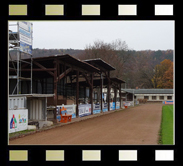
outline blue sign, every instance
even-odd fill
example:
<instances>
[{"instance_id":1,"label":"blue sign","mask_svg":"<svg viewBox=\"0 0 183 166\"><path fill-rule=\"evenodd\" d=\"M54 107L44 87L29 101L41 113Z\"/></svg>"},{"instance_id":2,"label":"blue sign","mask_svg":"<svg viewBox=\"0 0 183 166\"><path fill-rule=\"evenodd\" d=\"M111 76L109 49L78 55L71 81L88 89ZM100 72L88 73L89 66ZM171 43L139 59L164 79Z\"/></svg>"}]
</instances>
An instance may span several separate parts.
<instances>
[{"instance_id":1,"label":"blue sign","mask_svg":"<svg viewBox=\"0 0 183 166\"><path fill-rule=\"evenodd\" d=\"M103 112L109 111L108 110L108 103L104 103L103 106Z\"/></svg>"},{"instance_id":2,"label":"blue sign","mask_svg":"<svg viewBox=\"0 0 183 166\"><path fill-rule=\"evenodd\" d=\"M93 114L97 114L101 112L101 110L93 110Z\"/></svg>"},{"instance_id":3,"label":"blue sign","mask_svg":"<svg viewBox=\"0 0 183 166\"><path fill-rule=\"evenodd\" d=\"M21 52L25 52L29 54L32 54L32 45L27 44L20 41L20 50Z\"/></svg>"},{"instance_id":4,"label":"blue sign","mask_svg":"<svg viewBox=\"0 0 183 166\"><path fill-rule=\"evenodd\" d=\"M74 110L71 110L70 106L68 109L67 107L69 106L64 105L66 106L63 106L65 109L66 107L66 111L62 111L61 113L63 114L68 113L66 114L71 114L72 116L72 118L76 118L76 113L75 115ZM59 118L60 114L60 109L62 109L62 107L62 106L61 106L57 106L56 109L56 114Z\"/></svg>"},{"instance_id":5,"label":"blue sign","mask_svg":"<svg viewBox=\"0 0 183 166\"><path fill-rule=\"evenodd\" d=\"M174 104L174 101L163 101L163 104Z\"/></svg>"},{"instance_id":6,"label":"blue sign","mask_svg":"<svg viewBox=\"0 0 183 166\"><path fill-rule=\"evenodd\" d=\"M32 54L32 24L29 22L19 22L19 30L20 46L20 51L23 52L30 54Z\"/></svg>"},{"instance_id":7,"label":"blue sign","mask_svg":"<svg viewBox=\"0 0 183 166\"><path fill-rule=\"evenodd\" d=\"M120 109L120 102L116 102L116 109Z\"/></svg>"},{"instance_id":8,"label":"blue sign","mask_svg":"<svg viewBox=\"0 0 183 166\"><path fill-rule=\"evenodd\" d=\"M101 110L101 105L99 104L94 104L93 113L94 114L100 113L101 112L100 108Z\"/></svg>"},{"instance_id":9,"label":"blue sign","mask_svg":"<svg viewBox=\"0 0 183 166\"><path fill-rule=\"evenodd\" d=\"M115 102L111 102L110 105L110 110L115 110Z\"/></svg>"}]
</instances>

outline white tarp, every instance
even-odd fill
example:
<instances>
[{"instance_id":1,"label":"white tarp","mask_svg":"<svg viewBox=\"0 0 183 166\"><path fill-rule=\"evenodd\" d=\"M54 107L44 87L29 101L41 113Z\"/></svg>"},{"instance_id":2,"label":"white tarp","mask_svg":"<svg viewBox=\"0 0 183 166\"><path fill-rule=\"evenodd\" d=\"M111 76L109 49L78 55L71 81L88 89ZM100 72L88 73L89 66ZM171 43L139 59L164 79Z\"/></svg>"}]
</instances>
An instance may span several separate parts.
<instances>
[{"instance_id":1,"label":"white tarp","mask_svg":"<svg viewBox=\"0 0 183 166\"><path fill-rule=\"evenodd\" d=\"M8 123L9 123L8 127L9 125L9 133L15 132L18 131L27 130L28 124L28 109L20 109L16 110L9 110L8 119L9 119Z\"/></svg>"}]
</instances>

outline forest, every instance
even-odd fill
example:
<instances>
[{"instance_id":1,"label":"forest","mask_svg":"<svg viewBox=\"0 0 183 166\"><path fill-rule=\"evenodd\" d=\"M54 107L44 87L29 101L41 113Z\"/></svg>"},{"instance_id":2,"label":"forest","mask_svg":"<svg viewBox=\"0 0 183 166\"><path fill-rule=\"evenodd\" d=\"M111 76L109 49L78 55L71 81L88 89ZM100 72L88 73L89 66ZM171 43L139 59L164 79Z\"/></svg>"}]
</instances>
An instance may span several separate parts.
<instances>
[{"instance_id":1,"label":"forest","mask_svg":"<svg viewBox=\"0 0 183 166\"><path fill-rule=\"evenodd\" d=\"M98 40L91 44L85 46L84 50L74 49L45 49L33 48L33 57L38 57L49 56L59 54L68 54L73 56L81 60L101 58L102 59L114 67L116 70L111 72L111 77L116 77L122 79L127 83L122 85L123 88L141 88L139 89L148 88L146 89L153 88L158 88L173 89L173 64L174 66L173 58L174 54L173 50L147 50L137 51L129 49L125 41L121 41L120 39L115 40L115 41L108 43Z\"/></svg>"}]
</instances>

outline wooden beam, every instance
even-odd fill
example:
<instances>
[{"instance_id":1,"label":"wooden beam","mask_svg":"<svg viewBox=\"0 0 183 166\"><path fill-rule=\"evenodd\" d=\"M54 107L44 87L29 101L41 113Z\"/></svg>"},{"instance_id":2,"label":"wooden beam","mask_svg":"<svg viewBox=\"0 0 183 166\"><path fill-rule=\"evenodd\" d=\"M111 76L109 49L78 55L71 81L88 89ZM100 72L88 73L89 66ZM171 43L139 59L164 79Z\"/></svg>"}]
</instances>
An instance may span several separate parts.
<instances>
[{"instance_id":1,"label":"wooden beam","mask_svg":"<svg viewBox=\"0 0 183 166\"><path fill-rule=\"evenodd\" d=\"M107 78L109 86L110 84L110 87L113 83L110 78L110 71L106 72L104 72L106 78Z\"/></svg>"},{"instance_id":2,"label":"wooden beam","mask_svg":"<svg viewBox=\"0 0 183 166\"><path fill-rule=\"evenodd\" d=\"M57 99L57 81L58 83L57 76L57 70L55 70L54 73L54 104L55 108L54 113L54 118L56 121L56 113ZM57 68L57 61L54 61L54 67Z\"/></svg>"},{"instance_id":3,"label":"wooden beam","mask_svg":"<svg viewBox=\"0 0 183 166\"><path fill-rule=\"evenodd\" d=\"M119 85L119 90L120 102L120 109L122 105L121 104L121 82Z\"/></svg>"},{"instance_id":4,"label":"wooden beam","mask_svg":"<svg viewBox=\"0 0 183 166\"><path fill-rule=\"evenodd\" d=\"M26 63L22 65L21 68L22 69L31 64Z\"/></svg>"},{"instance_id":5,"label":"wooden beam","mask_svg":"<svg viewBox=\"0 0 183 166\"><path fill-rule=\"evenodd\" d=\"M103 77L101 72L100 86L100 90L101 98L101 114L103 111L103 100L102 96L103 82Z\"/></svg>"},{"instance_id":6,"label":"wooden beam","mask_svg":"<svg viewBox=\"0 0 183 166\"><path fill-rule=\"evenodd\" d=\"M90 94L91 108L91 114L93 114L93 72L91 75L91 81Z\"/></svg>"},{"instance_id":7,"label":"wooden beam","mask_svg":"<svg viewBox=\"0 0 183 166\"><path fill-rule=\"evenodd\" d=\"M114 95L115 105L115 109L116 111L116 106L117 94L117 90L115 86L114 91Z\"/></svg>"},{"instance_id":8,"label":"wooden beam","mask_svg":"<svg viewBox=\"0 0 183 166\"><path fill-rule=\"evenodd\" d=\"M108 83L107 90L108 88L107 92L108 104L108 111L110 111L110 89L111 91L110 79L109 80L108 78ZM108 77L106 73L106 76L109 78L110 78L110 71L108 73Z\"/></svg>"},{"instance_id":9,"label":"wooden beam","mask_svg":"<svg viewBox=\"0 0 183 166\"><path fill-rule=\"evenodd\" d=\"M107 70L101 66L100 66L96 64L94 66L99 69L100 69L100 72L105 72L110 70Z\"/></svg>"},{"instance_id":10,"label":"wooden beam","mask_svg":"<svg viewBox=\"0 0 183 166\"><path fill-rule=\"evenodd\" d=\"M66 62L64 62L60 60L57 61L61 64L64 65L65 65L69 67L73 68L73 70L74 70L87 73L93 73L89 71L81 68L74 65L72 65Z\"/></svg>"},{"instance_id":11,"label":"wooden beam","mask_svg":"<svg viewBox=\"0 0 183 166\"><path fill-rule=\"evenodd\" d=\"M92 85L89 79L88 79L86 74L84 73L81 74L85 77L85 78L91 89Z\"/></svg>"},{"instance_id":12,"label":"wooden beam","mask_svg":"<svg viewBox=\"0 0 183 166\"><path fill-rule=\"evenodd\" d=\"M42 69L47 69L47 68L35 61L33 61L33 63ZM48 73L54 77L54 73L50 71L45 71Z\"/></svg>"},{"instance_id":13,"label":"wooden beam","mask_svg":"<svg viewBox=\"0 0 183 166\"><path fill-rule=\"evenodd\" d=\"M76 73L76 117L80 116L79 115L79 71L76 71L77 75Z\"/></svg>"},{"instance_id":14,"label":"wooden beam","mask_svg":"<svg viewBox=\"0 0 183 166\"><path fill-rule=\"evenodd\" d=\"M58 81L62 79L64 77L70 72L72 71L72 68L70 68L68 69L58 76Z\"/></svg>"},{"instance_id":15,"label":"wooden beam","mask_svg":"<svg viewBox=\"0 0 183 166\"><path fill-rule=\"evenodd\" d=\"M42 69L38 68L40 69L32 69L32 71L55 71L57 69L55 68L48 68ZM31 71L31 69L21 69L21 71Z\"/></svg>"}]
</instances>

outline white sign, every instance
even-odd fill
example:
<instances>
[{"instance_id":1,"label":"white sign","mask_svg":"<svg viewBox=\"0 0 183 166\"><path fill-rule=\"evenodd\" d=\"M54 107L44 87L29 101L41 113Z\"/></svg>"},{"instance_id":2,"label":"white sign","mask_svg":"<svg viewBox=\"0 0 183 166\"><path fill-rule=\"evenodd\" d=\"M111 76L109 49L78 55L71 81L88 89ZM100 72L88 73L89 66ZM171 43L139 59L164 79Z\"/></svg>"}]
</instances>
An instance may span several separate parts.
<instances>
[{"instance_id":1,"label":"white sign","mask_svg":"<svg viewBox=\"0 0 183 166\"><path fill-rule=\"evenodd\" d=\"M28 22L19 22L19 29L20 45L20 51L25 52L31 54L32 54L32 28L33 30L32 25L32 23Z\"/></svg>"},{"instance_id":2,"label":"white sign","mask_svg":"<svg viewBox=\"0 0 183 166\"><path fill-rule=\"evenodd\" d=\"M90 115L91 113L91 104L82 104L78 106L79 108L78 107L79 111L79 115L80 117Z\"/></svg>"},{"instance_id":3,"label":"white sign","mask_svg":"<svg viewBox=\"0 0 183 166\"><path fill-rule=\"evenodd\" d=\"M66 105L62 104L64 105L57 105L57 115L60 115L60 109L64 107L65 109L66 107L67 113L68 114L72 115L72 118L76 118L76 105Z\"/></svg>"},{"instance_id":4,"label":"white sign","mask_svg":"<svg viewBox=\"0 0 183 166\"><path fill-rule=\"evenodd\" d=\"M27 32L31 32L31 27L32 29L31 24L30 22L19 22L19 27L27 31Z\"/></svg>"},{"instance_id":5,"label":"white sign","mask_svg":"<svg viewBox=\"0 0 183 166\"><path fill-rule=\"evenodd\" d=\"M133 102L131 101L126 101L122 103L126 106L132 106L133 104Z\"/></svg>"},{"instance_id":6,"label":"white sign","mask_svg":"<svg viewBox=\"0 0 183 166\"><path fill-rule=\"evenodd\" d=\"M28 124L28 109L21 109L17 110L9 110L8 119L9 119L8 124L9 122L9 133L15 132L18 131L27 130Z\"/></svg>"},{"instance_id":7,"label":"white sign","mask_svg":"<svg viewBox=\"0 0 183 166\"><path fill-rule=\"evenodd\" d=\"M116 109L119 109L120 107L120 102L116 102Z\"/></svg>"}]
</instances>

